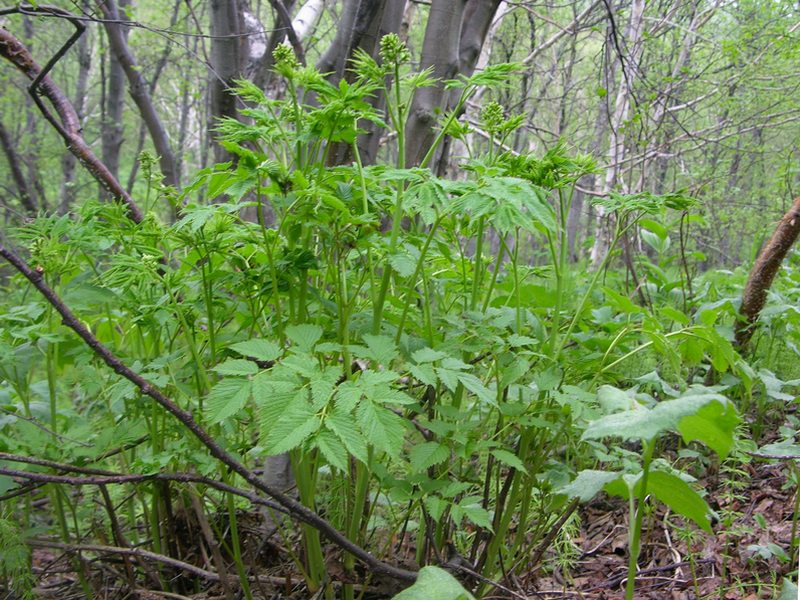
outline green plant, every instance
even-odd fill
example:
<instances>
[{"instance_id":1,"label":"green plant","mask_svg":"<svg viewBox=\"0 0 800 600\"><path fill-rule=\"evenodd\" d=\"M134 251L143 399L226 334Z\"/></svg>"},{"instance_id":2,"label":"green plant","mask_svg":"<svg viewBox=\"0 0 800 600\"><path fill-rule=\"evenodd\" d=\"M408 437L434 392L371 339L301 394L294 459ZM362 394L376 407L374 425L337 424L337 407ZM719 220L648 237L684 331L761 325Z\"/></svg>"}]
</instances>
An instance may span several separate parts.
<instances>
[{"instance_id":1,"label":"green plant","mask_svg":"<svg viewBox=\"0 0 800 600\"><path fill-rule=\"evenodd\" d=\"M629 558L626 600L633 600L646 498L651 495L668 506L675 512L689 519L706 531L711 532L710 508L698 493L678 474L670 470L654 468L654 456L659 436L669 432L679 432L685 442L699 441L709 446L723 459L727 456L733 444L733 431L740 420L732 403L723 396L700 389L693 389L676 399L659 402L641 395L637 398L620 390L607 387L600 389L598 399L606 415L589 423L582 436L582 440L595 440L611 437L640 441L641 463L624 471L586 470L580 472L575 480L560 490L563 494L586 501L602 490L627 499L629 503ZM642 399L650 405L641 404Z\"/></svg>"}]
</instances>

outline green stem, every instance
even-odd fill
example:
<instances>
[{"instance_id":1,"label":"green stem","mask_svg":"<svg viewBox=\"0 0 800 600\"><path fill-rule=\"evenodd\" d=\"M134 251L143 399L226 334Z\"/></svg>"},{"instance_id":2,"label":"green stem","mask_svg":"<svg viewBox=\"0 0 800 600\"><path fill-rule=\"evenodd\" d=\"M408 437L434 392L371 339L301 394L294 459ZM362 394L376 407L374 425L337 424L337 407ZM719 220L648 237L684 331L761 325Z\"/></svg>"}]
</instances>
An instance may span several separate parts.
<instances>
[{"instance_id":1,"label":"green stem","mask_svg":"<svg viewBox=\"0 0 800 600\"><path fill-rule=\"evenodd\" d=\"M638 567L638 561L641 545L641 535L644 511L647 494L647 486L649 475L649 471L655 447L655 439L644 441L644 449L639 496L634 499L633 489L630 495L629 509L630 519L632 524L630 533L629 550L629 559L626 588L626 600L634 600L635 580Z\"/></svg>"},{"instance_id":2,"label":"green stem","mask_svg":"<svg viewBox=\"0 0 800 600\"><path fill-rule=\"evenodd\" d=\"M478 223L478 229L476 237L476 245L474 262L473 281L472 291L470 303L470 309L474 311L477 306L482 276L482 261L483 243L485 223L485 217L481 216Z\"/></svg>"},{"instance_id":3,"label":"green stem","mask_svg":"<svg viewBox=\"0 0 800 600\"><path fill-rule=\"evenodd\" d=\"M395 341L399 344L404 329L404 325L410 308L412 296L412 292L421 273L426 255L435 234L443 216L439 216L433 224L431 228L420 252L420 255L416 265L415 271L410 280L410 284L405 295L405 301L403 311L399 323Z\"/></svg>"},{"instance_id":4,"label":"green stem","mask_svg":"<svg viewBox=\"0 0 800 600\"><path fill-rule=\"evenodd\" d=\"M247 571L243 563L241 549L235 503L233 494L226 494L227 498L227 507L230 527L231 547L233 558L241 586L241 588L246 600L254 600L250 589ZM223 476L223 481L228 484L227 480L227 474Z\"/></svg>"}]
</instances>

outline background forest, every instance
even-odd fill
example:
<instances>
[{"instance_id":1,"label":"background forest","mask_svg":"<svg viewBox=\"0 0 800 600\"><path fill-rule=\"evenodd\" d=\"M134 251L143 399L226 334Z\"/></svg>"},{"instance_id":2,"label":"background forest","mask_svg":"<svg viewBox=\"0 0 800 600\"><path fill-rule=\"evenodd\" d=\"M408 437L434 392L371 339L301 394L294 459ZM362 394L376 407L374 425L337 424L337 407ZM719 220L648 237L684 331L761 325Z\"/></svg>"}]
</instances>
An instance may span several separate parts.
<instances>
[{"instance_id":1,"label":"background forest","mask_svg":"<svg viewBox=\"0 0 800 600\"><path fill-rule=\"evenodd\" d=\"M800 386L800 271L791 247L800 230L800 62L800 4L787 1L279 0L57 0L0 6L0 208L0 287L0 573L6 598L585 598L790 598L796 595L798 531L796 387Z\"/></svg>"}]
</instances>

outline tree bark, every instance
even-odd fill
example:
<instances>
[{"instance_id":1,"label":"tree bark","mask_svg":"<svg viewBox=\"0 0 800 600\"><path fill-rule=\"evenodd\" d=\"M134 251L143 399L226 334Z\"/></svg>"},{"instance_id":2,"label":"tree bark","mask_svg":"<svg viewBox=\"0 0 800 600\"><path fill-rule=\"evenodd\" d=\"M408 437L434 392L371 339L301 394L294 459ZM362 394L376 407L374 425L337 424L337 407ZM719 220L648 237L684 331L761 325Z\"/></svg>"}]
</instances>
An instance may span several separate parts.
<instances>
[{"instance_id":1,"label":"tree bark","mask_svg":"<svg viewBox=\"0 0 800 600\"><path fill-rule=\"evenodd\" d=\"M12 178L17 189L19 199L26 213L32 216L36 214L37 210L37 205L33 194L28 186L26 178L21 169L22 160L18 154L11 138L2 122L0 122L0 145L7 158Z\"/></svg>"},{"instance_id":2,"label":"tree bark","mask_svg":"<svg viewBox=\"0 0 800 600\"><path fill-rule=\"evenodd\" d=\"M247 37L241 35L245 30L241 8L244 0L211 0L211 58L212 70L210 84L210 117L208 125L208 139L214 139L214 129L218 119L228 117L237 119L237 97L230 91L236 80L244 75L244 59L247 55ZM214 142L214 161L221 162L229 159L229 153L218 144Z\"/></svg>"},{"instance_id":3,"label":"tree bark","mask_svg":"<svg viewBox=\"0 0 800 600\"><path fill-rule=\"evenodd\" d=\"M104 111L104 117L102 125L102 151L103 161L115 179L119 180L119 170L120 152L124 137L124 125L123 121L125 94L125 73L117 54L109 47L108 60L108 72L106 80L107 84ZM122 0L121 6L127 6L127 0ZM121 34L127 39L127 29ZM107 191L103 190L101 194L107 195Z\"/></svg>"},{"instance_id":4,"label":"tree bark","mask_svg":"<svg viewBox=\"0 0 800 600\"><path fill-rule=\"evenodd\" d=\"M159 156L159 163L165 184L178 187L177 172L174 155L170 145L167 133L151 99L148 84L144 78L127 43L127 29L112 21L119 21L120 17L117 5L114 0L105 0L98 5L106 20L104 24L107 34L111 50L128 81L129 92L139 110L141 117L149 132L156 151Z\"/></svg>"},{"instance_id":5,"label":"tree bark","mask_svg":"<svg viewBox=\"0 0 800 600\"><path fill-rule=\"evenodd\" d=\"M625 156L626 139L623 126L629 115L635 72L633 66L638 64L638 60L641 54L641 41L643 30L643 21L645 0L633 0L625 39L628 49L627 65L623 64L624 57L618 56L621 74L615 101L615 108L611 118L610 136L606 171L601 194L607 194L621 181L619 176L622 162ZM602 206L597 207L597 225L595 233L595 239L590 256L592 266L596 268L600 265L610 248L613 224L611 215L607 215Z\"/></svg>"},{"instance_id":6,"label":"tree bark","mask_svg":"<svg viewBox=\"0 0 800 600\"><path fill-rule=\"evenodd\" d=\"M494 33L505 15L510 11L510 6L503 0L468 0L462 20L462 26L459 44L459 74L471 76L477 68L483 68L488 65ZM458 154L466 154L466 147L457 140L445 138L435 169L436 173L443 174L449 171L451 176L458 177L458 170L451 162L450 156L456 148ZM447 110L451 109L457 101L459 90L454 90L448 95ZM480 103L477 101L472 103L472 108L477 111Z\"/></svg>"},{"instance_id":7,"label":"tree bark","mask_svg":"<svg viewBox=\"0 0 800 600\"><path fill-rule=\"evenodd\" d=\"M329 73L329 80L336 85L344 77L348 61L356 48L361 48L371 55L378 40L378 29L388 0L345 0L344 9L336 35L333 41L316 65L322 73Z\"/></svg>"},{"instance_id":8,"label":"tree bark","mask_svg":"<svg viewBox=\"0 0 800 600\"><path fill-rule=\"evenodd\" d=\"M117 179L92 151L81 135L81 124L75 109L63 93L48 75L45 75L31 94L45 117L58 132L66 144L68 148L92 175L113 197L122 200L127 206L130 218L138 223L143 219L143 213ZM33 82L40 76L42 69L34 60L27 48L6 29L0 28L0 56L10 62ZM48 99L59 116L58 120L51 114L38 94Z\"/></svg>"},{"instance_id":9,"label":"tree bark","mask_svg":"<svg viewBox=\"0 0 800 600\"><path fill-rule=\"evenodd\" d=\"M433 76L441 81L435 85L416 90L410 110L405 133L406 144L405 153L406 166L418 166L434 141L439 108L446 106L447 95L442 81L452 78L458 73L460 64L460 52L461 26L467 0L432 0L428 22L426 27L420 62L420 69L433 68Z\"/></svg>"},{"instance_id":10,"label":"tree bark","mask_svg":"<svg viewBox=\"0 0 800 600\"><path fill-rule=\"evenodd\" d=\"M743 294L739 312L743 319L738 321L735 330L735 339L737 347L741 350L745 350L755 330L755 325L767 299L768 292L784 259L800 234L800 197L797 197L793 205L780 221L775 231L770 239L760 252L749 275Z\"/></svg>"},{"instance_id":11,"label":"tree bark","mask_svg":"<svg viewBox=\"0 0 800 600\"><path fill-rule=\"evenodd\" d=\"M84 33L77 42L78 72L73 104L79 123L83 122L92 56L88 33ZM59 197L58 213L63 214L68 212L76 197L75 181L76 157L71 153L65 153L62 158L62 179ZM87 11L89 7L88 0L84 0L81 7Z\"/></svg>"}]
</instances>

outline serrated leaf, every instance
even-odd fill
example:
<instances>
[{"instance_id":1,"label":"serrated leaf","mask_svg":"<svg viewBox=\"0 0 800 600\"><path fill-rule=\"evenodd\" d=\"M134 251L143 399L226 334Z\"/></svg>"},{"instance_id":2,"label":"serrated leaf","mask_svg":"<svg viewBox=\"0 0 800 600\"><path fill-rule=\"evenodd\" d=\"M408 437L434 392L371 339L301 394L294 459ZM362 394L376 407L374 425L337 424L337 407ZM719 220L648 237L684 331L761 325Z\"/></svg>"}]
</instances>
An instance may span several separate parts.
<instances>
[{"instance_id":1,"label":"serrated leaf","mask_svg":"<svg viewBox=\"0 0 800 600\"><path fill-rule=\"evenodd\" d=\"M336 392L336 405L342 413L350 413L360 401L364 393L363 389L358 382L350 381L346 381L337 387Z\"/></svg>"},{"instance_id":2,"label":"serrated leaf","mask_svg":"<svg viewBox=\"0 0 800 600\"><path fill-rule=\"evenodd\" d=\"M314 442L327 461L333 466L344 472L348 471L348 454L346 448L334 432L327 430L322 430L314 437Z\"/></svg>"},{"instance_id":3,"label":"serrated leaf","mask_svg":"<svg viewBox=\"0 0 800 600\"><path fill-rule=\"evenodd\" d=\"M230 348L241 355L253 358L262 361L275 361L281 356L282 352L280 346L273 341L261 339L253 339L231 345Z\"/></svg>"},{"instance_id":4,"label":"serrated leaf","mask_svg":"<svg viewBox=\"0 0 800 600\"><path fill-rule=\"evenodd\" d=\"M268 431L266 450L267 454L274 455L289 451L301 445L314 433L318 430L320 423L320 418L315 414L307 403L295 401L284 414Z\"/></svg>"},{"instance_id":5,"label":"serrated leaf","mask_svg":"<svg viewBox=\"0 0 800 600\"><path fill-rule=\"evenodd\" d=\"M256 364L250 361L242 359L230 359L212 368L214 371L223 375L238 375L240 376L253 375L258 372L258 368Z\"/></svg>"},{"instance_id":6,"label":"serrated leaf","mask_svg":"<svg viewBox=\"0 0 800 600\"><path fill-rule=\"evenodd\" d=\"M403 252L391 254L388 258L389 263L394 271L402 277L409 277L415 273L417 264L417 260L407 253Z\"/></svg>"},{"instance_id":7,"label":"serrated leaf","mask_svg":"<svg viewBox=\"0 0 800 600\"><path fill-rule=\"evenodd\" d=\"M381 335L363 334L363 338L369 350L370 358L380 365L389 366L394 359L398 356L398 349L393 338L385 335Z\"/></svg>"},{"instance_id":8,"label":"serrated leaf","mask_svg":"<svg viewBox=\"0 0 800 600\"><path fill-rule=\"evenodd\" d=\"M575 480L557 490L558 493L567 495L570 498L578 497L581 502L586 502L590 500L600 492L605 486L614 481L620 479L621 474L617 472L613 472L594 470L584 470L579 472Z\"/></svg>"},{"instance_id":9,"label":"serrated leaf","mask_svg":"<svg viewBox=\"0 0 800 600\"><path fill-rule=\"evenodd\" d=\"M409 365L408 367L411 374L415 379L426 385L435 386L438 382L438 378L435 372L435 368L430 364L423 364L419 365Z\"/></svg>"},{"instance_id":10,"label":"serrated leaf","mask_svg":"<svg viewBox=\"0 0 800 600\"><path fill-rule=\"evenodd\" d=\"M368 451L366 442L359 431L353 418L350 414L342 414L336 409L325 418L325 424L330 430L334 432L347 449L355 458L365 464L368 459Z\"/></svg>"},{"instance_id":11,"label":"serrated leaf","mask_svg":"<svg viewBox=\"0 0 800 600\"><path fill-rule=\"evenodd\" d=\"M494 405L496 404L496 400L495 396L482 382L479 378L474 375L467 373L463 373L458 376L458 381L468 390L477 396L482 402Z\"/></svg>"},{"instance_id":12,"label":"serrated leaf","mask_svg":"<svg viewBox=\"0 0 800 600\"><path fill-rule=\"evenodd\" d=\"M412 358L417 364L433 362L447 357L448 355L443 352L434 350L426 347L416 351L412 354Z\"/></svg>"},{"instance_id":13,"label":"serrated leaf","mask_svg":"<svg viewBox=\"0 0 800 600\"><path fill-rule=\"evenodd\" d=\"M316 344L322 336L323 332L319 326L311 324L303 324L301 325L291 325L285 329L286 336L294 345L299 350L305 352L311 352Z\"/></svg>"},{"instance_id":14,"label":"serrated leaf","mask_svg":"<svg viewBox=\"0 0 800 600\"><path fill-rule=\"evenodd\" d=\"M471 522L478 526L491 531L492 529L492 519L490 513L485 509L477 505L459 506L464 516Z\"/></svg>"},{"instance_id":15,"label":"serrated leaf","mask_svg":"<svg viewBox=\"0 0 800 600\"><path fill-rule=\"evenodd\" d=\"M512 467L516 470L527 474L528 472L521 460L514 454L508 451L501 449L495 449L490 452L501 464Z\"/></svg>"},{"instance_id":16,"label":"serrated leaf","mask_svg":"<svg viewBox=\"0 0 800 600\"><path fill-rule=\"evenodd\" d=\"M230 417L240 411L246 405L251 393L251 381L241 378L224 379L215 385L205 400L204 405L204 416L210 423L218 423Z\"/></svg>"},{"instance_id":17,"label":"serrated leaf","mask_svg":"<svg viewBox=\"0 0 800 600\"><path fill-rule=\"evenodd\" d=\"M411 450L409 454L409 461L414 471L419 472L424 471L434 465L449 459L450 455L449 449L445 446L436 442L423 442L425 443L415 445Z\"/></svg>"},{"instance_id":18,"label":"serrated leaf","mask_svg":"<svg viewBox=\"0 0 800 600\"><path fill-rule=\"evenodd\" d=\"M384 451L392 457L398 456L402 447L404 433L405 429L403 420L399 416L385 408L376 405L371 402L366 401L360 403L356 408L355 414L362 433L369 443L377 449Z\"/></svg>"}]
</instances>

